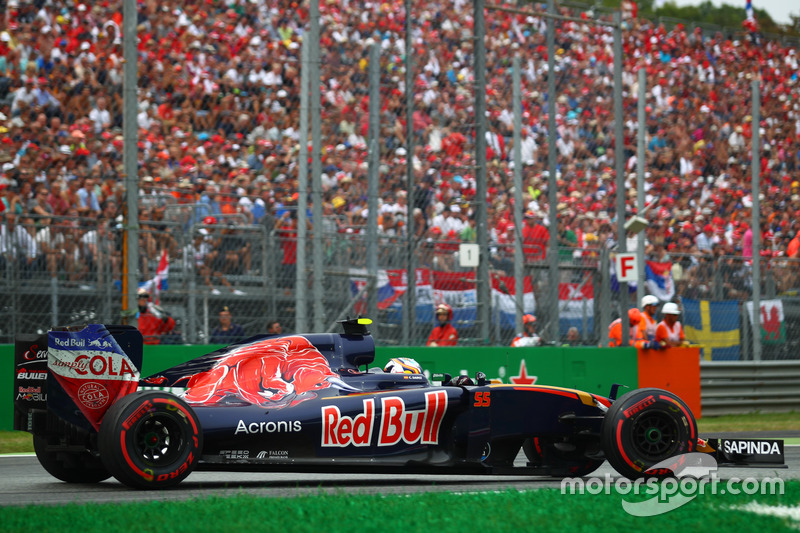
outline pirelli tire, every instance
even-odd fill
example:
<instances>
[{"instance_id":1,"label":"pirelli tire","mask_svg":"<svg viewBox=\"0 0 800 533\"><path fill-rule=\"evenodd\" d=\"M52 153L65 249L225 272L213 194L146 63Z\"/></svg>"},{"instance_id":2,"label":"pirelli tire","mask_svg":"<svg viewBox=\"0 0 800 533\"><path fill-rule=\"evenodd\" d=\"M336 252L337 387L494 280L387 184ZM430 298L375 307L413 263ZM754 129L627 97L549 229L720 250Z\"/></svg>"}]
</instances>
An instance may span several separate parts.
<instances>
[{"instance_id":1,"label":"pirelli tire","mask_svg":"<svg viewBox=\"0 0 800 533\"><path fill-rule=\"evenodd\" d=\"M48 448L48 441L46 437L34 434L33 439L34 450L41 465L51 476L68 483L98 483L111 477L110 472L105 468L100 459L86 451L65 451Z\"/></svg>"},{"instance_id":2,"label":"pirelli tire","mask_svg":"<svg viewBox=\"0 0 800 533\"><path fill-rule=\"evenodd\" d=\"M203 443L201 426L195 413L183 400L171 394L155 391L141 391L126 396L114 404L106 414L100 427L98 445L103 464L116 479L127 486L140 489L162 489L177 485L191 473L200 457Z\"/></svg>"},{"instance_id":3,"label":"pirelli tire","mask_svg":"<svg viewBox=\"0 0 800 533\"><path fill-rule=\"evenodd\" d=\"M670 477L674 474L668 469L648 470L652 466L671 458L695 451L697 443L697 424L689 407L677 396L665 390L654 388L646 388L632 391L619 398L611 405L604 418L602 430L602 442L605 455L612 467L620 474L630 479L646 477Z\"/></svg>"}]
</instances>

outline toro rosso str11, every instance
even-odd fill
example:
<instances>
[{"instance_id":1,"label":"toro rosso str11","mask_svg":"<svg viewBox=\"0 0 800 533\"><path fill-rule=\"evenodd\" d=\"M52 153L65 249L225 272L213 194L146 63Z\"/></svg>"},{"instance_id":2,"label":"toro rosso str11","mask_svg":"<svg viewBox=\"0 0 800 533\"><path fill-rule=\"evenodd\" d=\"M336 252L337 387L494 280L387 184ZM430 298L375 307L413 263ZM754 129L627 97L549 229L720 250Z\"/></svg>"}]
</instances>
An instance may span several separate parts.
<instances>
[{"instance_id":1,"label":"toro rosso str11","mask_svg":"<svg viewBox=\"0 0 800 533\"><path fill-rule=\"evenodd\" d=\"M32 432L36 454L43 467L57 479L76 483L99 482L112 476L127 486L146 489L174 486L195 470L440 473L584 476L607 460L621 474L630 478L668 474L672 470L649 467L691 452L712 453L719 462L784 462L782 441L710 442L698 438L695 417L680 398L662 389L639 389L616 399L616 387L608 398L577 390L549 386L492 384L480 373L474 378L445 376L442 385L435 385L412 368L395 374L372 368L375 342L367 330L368 319L344 320L342 334L260 335L143 378L139 374L143 355L141 334L134 327L94 324L79 328L57 328L44 335L19 336L16 340L14 429ZM514 462L521 448L528 460Z\"/></svg>"}]
</instances>

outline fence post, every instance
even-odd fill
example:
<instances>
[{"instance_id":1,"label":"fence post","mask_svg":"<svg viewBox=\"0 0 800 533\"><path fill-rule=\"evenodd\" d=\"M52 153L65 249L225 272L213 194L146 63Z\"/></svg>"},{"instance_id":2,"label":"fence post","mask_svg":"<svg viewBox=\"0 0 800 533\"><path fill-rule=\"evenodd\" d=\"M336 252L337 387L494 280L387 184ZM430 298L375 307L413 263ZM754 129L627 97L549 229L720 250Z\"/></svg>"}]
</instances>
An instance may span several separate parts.
<instances>
[{"instance_id":1,"label":"fence post","mask_svg":"<svg viewBox=\"0 0 800 533\"><path fill-rule=\"evenodd\" d=\"M608 344L608 328L611 322L611 309L612 303L610 287L610 259L609 257L610 253L607 247L602 246L600 256L600 284L598 288L599 297L595 296L596 301L599 300L596 304L598 309L600 318L598 326L598 330L599 342L601 346Z\"/></svg>"},{"instance_id":2,"label":"fence post","mask_svg":"<svg viewBox=\"0 0 800 533\"><path fill-rule=\"evenodd\" d=\"M742 305L740 308L740 322L742 325L741 332L742 330L741 342L742 356L742 360L751 360L753 357L750 328L748 327L749 319L746 305ZM709 349L708 353L711 353Z\"/></svg>"},{"instance_id":3,"label":"fence post","mask_svg":"<svg viewBox=\"0 0 800 533\"><path fill-rule=\"evenodd\" d=\"M753 267L752 274L753 282L752 286L753 312L752 324L754 333L753 340L753 360L761 360L761 351L760 302L761 298L760 253L761 249L760 238L760 200L759 196L760 184L760 151L760 81L758 75L751 82L752 92L751 96L753 109L752 150L752 157L751 161L752 175L751 185L752 197L752 259Z\"/></svg>"},{"instance_id":4,"label":"fence post","mask_svg":"<svg viewBox=\"0 0 800 533\"><path fill-rule=\"evenodd\" d=\"M189 257L189 255L186 251L186 247L184 247L184 267L189 271L188 290L188 296L187 315L185 327L187 336L188 334L187 342L196 344L198 337L197 333L199 329L197 321L197 275L195 262L193 257ZM205 342L208 342L208 337L205 337Z\"/></svg>"}]
</instances>

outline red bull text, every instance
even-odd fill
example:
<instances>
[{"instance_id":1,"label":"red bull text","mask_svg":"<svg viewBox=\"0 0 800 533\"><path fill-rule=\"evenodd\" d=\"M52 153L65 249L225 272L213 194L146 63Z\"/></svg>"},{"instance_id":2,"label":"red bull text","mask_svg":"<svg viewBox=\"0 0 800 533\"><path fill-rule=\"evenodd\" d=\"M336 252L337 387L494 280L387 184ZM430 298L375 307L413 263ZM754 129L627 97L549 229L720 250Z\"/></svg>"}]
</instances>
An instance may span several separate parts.
<instances>
[{"instance_id":1,"label":"red bull text","mask_svg":"<svg viewBox=\"0 0 800 533\"><path fill-rule=\"evenodd\" d=\"M381 414L377 446L391 446L403 442L407 444L438 444L440 426L448 405L448 398L445 391L433 391L425 393L425 407L420 410L408 410L402 398L394 396L381 398ZM376 418L374 399L365 399L363 403L363 412L353 417L344 416L337 406L327 406L322 408L322 447L371 446Z\"/></svg>"}]
</instances>

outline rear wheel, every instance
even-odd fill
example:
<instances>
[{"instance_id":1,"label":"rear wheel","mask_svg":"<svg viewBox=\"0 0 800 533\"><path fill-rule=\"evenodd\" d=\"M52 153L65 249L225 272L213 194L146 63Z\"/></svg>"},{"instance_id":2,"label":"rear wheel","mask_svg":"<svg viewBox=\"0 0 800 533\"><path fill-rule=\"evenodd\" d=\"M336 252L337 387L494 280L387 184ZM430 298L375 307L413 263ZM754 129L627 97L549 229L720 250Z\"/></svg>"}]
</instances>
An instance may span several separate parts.
<instances>
[{"instance_id":1,"label":"rear wheel","mask_svg":"<svg viewBox=\"0 0 800 533\"><path fill-rule=\"evenodd\" d=\"M202 448L202 434L200 425L195 413L183 400L171 394L152 391L144 391L128 395L113 405L106 414L100 428L99 447L102 460L107 469L122 483L135 488L153 489L174 486L190 474L199 458Z\"/></svg>"},{"instance_id":2,"label":"rear wheel","mask_svg":"<svg viewBox=\"0 0 800 533\"><path fill-rule=\"evenodd\" d=\"M33 439L34 448L37 458L44 469L55 478L68 483L98 483L112 476L98 458L92 455L87 451L64 451L53 449L48 449L48 442L46 437L34 434Z\"/></svg>"},{"instance_id":3,"label":"rear wheel","mask_svg":"<svg viewBox=\"0 0 800 533\"><path fill-rule=\"evenodd\" d=\"M554 475L563 475L577 477L585 476L595 471L603 464L604 460L587 457L587 444L573 438L555 438L533 437L526 440L523 444L523 450L529 462L534 466L538 466L550 469Z\"/></svg>"},{"instance_id":4,"label":"rear wheel","mask_svg":"<svg viewBox=\"0 0 800 533\"><path fill-rule=\"evenodd\" d=\"M696 422L688 406L677 396L661 389L650 388L631 391L614 402L605 416L602 432L603 447L609 463L622 475L632 479L643 477L667 477L673 475L674 469L667 468L656 471L647 470L652 466L670 458L695 451L697 439L697 429Z\"/></svg>"}]
</instances>

